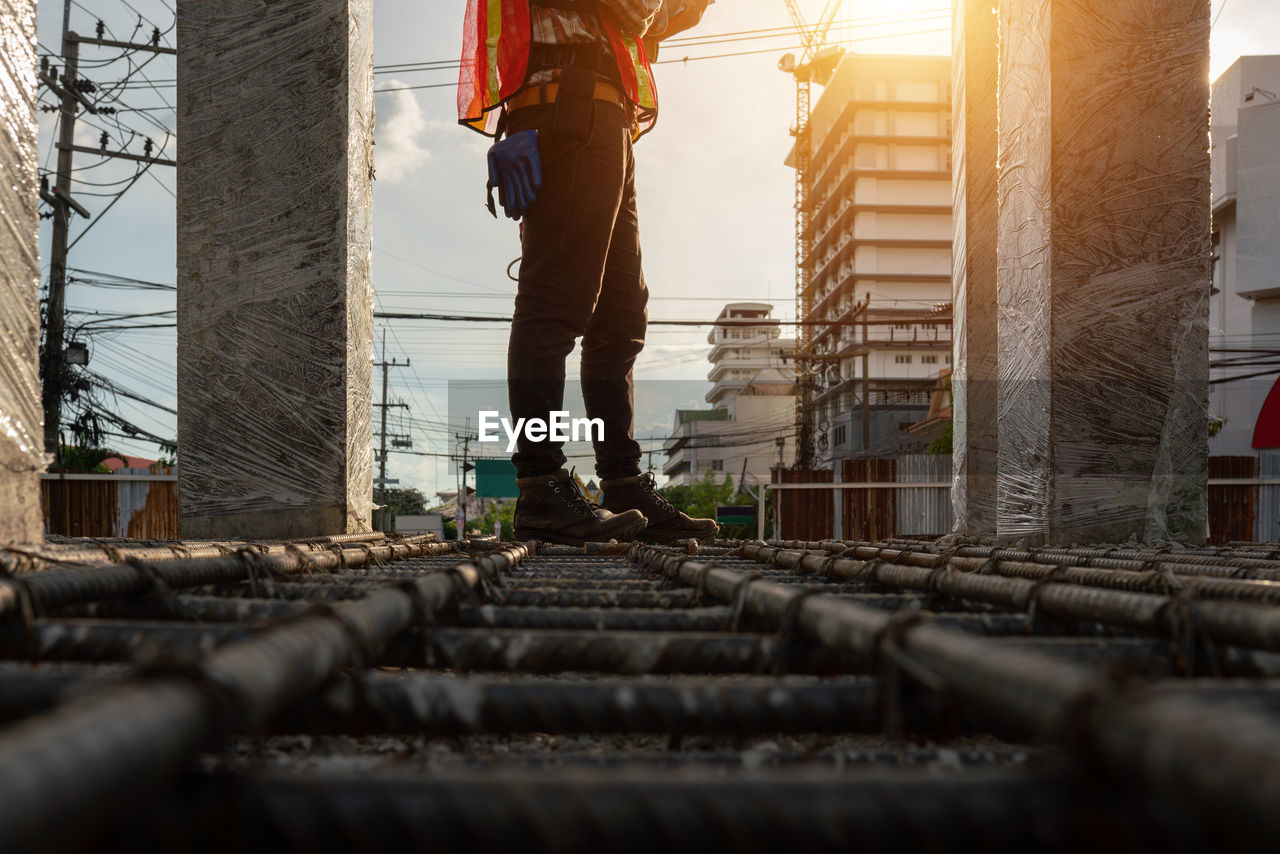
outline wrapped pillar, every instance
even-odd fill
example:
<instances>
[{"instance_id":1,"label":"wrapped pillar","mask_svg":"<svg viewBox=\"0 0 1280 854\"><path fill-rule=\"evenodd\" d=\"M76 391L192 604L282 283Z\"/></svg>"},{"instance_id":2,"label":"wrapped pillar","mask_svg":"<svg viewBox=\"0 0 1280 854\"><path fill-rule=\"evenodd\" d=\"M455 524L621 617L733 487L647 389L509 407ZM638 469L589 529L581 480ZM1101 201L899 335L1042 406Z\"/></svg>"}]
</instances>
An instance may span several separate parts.
<instances>
[{"instance_id":1,"label":"wrapped pillar","mask_svg":"<svg viewBox=\"0 0 1280 854\"><path fill-rule=\"evenodd\" d=\"M43 525L39 496L39 473L44 469L43 422L38 371L39 309L38 213L36 86L36 5L34 0L0 0L0 543L43 541Z\"/></svg>"},{"instance_id":2,"label":"wrapped pillar","mask_svg":"<svg viewBox=\"0 0 1280 854\"><path fill-rule=\"evenodd\" d=\"M1204 0L1002 0L999 78L999 392L998 531L1001 539L1038 542L1203 541L1206 535L1207 427L1207 314L1210 282L1209 103L1209 4Z\"/></svg>"},{"instance_id":3,"label":"wrapped pillar","mask_svg":"<svg viewBox=\"0 0 1280 854\"><path fill-rule=\"evenodd\" d=\"M997 408L997 311L996 262L997 218L997 133L996 88L998 53L997 15L989 0L953 0L952 107L953 245L952 271L955 356L952 376L953 450L953 481L952 500L957 534L987 536L996 534Z\"/></svg>"},{"instance_id":4,"label":"wrapped pillar","mask_svg":"<svg viewBox=\"0 0 1280 854\"><path fill-rule=\"evenodd\" d=\"M178 11L178 339L180 526L186 538L275 538L368 531L372 505L371 367L372 363L371 208L373 116L372 81L372 0L181 0Z\"/></svg>"}]
</instances>

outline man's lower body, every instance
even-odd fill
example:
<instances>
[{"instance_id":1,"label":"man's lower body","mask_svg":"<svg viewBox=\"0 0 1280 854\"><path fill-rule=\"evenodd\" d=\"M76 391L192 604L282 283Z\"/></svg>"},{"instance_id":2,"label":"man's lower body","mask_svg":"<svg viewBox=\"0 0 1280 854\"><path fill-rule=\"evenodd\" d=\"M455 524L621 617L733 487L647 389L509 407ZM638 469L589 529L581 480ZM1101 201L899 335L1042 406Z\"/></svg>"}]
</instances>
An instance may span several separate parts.
<instances>
[{"instance_id":1,"label":"man's lower body","mask_svg":"<svg viewBox=\"0 0 1280 854\"><path fill-rule=\"evenodd\" d=\"M521 267L508 353L508 400L513 418L548 419L551 412L563 409L566 358L581 336L581 382L587 418L600 420L604 433L593 437L597 475L604 483L606 510L583 511L576 486L568 481L561 442L531 442L522 434L513 459L522 493L516 509L516 534L569 541L631 539L645 527L636 523L634 510L658 512L637 499L622 508L609 493L630 494L620 486L639 484L641 449L633 434L633 368L646 336L648 294L642 273L629 108L603 100L594 100L590 129L582 139L569 139L551 132L554 103L514 111L509 118L509 134L535 128L539 131L543 183L523 222ZM651 494L651 488L638 488L636 496Z\"/></svg>"},{"instance_id":2,"label":"man's lower body","mask_svg":"<svg viewBox=\"0 0 1280 854\"><path fill-rule=\"evenodd\" d=\"M587 416L603 421L603 438L595 439L596 473L603 478L640 474L641 448L633 437L632 370L645 338L648 293L642 275L629 114L618 105L597 99L587 139L573 142L551 132L554 104L518 110L509 117L508 133L539 129L543 184L523 223L520 273L508 353L509 400L512 416L543 418L563 407L566 359L578 337L582 337L581 376ZM514 458L518 477L542 475L561 469L566 461L560 443L521 440Z\"/></svg>"}]
</instances>

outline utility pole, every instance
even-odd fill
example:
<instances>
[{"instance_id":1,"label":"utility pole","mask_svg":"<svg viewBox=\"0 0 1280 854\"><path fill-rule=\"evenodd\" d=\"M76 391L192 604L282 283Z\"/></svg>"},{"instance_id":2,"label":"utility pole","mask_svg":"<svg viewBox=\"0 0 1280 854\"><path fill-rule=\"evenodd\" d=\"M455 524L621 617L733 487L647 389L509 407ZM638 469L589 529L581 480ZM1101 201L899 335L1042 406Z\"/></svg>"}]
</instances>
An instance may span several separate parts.
<instances>
[{"instance_id":1,"label":"utility pole","mask_svg":"<svg viewBox=\"0 0 1280 854\"><path fill-rule=\"evenodd\" d=\"M871 440L871 398L869 372L869 321L867 306L863 305L862 314L861 392L862 401L861 414L862 451L864 456L869 456ZM871 296L867 296L868 304Z\"/></svg>"},{"instance_id":2,"label":"utility pole","mask_svg":"<svg viewBox=\"0 0 1280 854\"><path fill-rule=\"evenodd\" d=\"M41 357L43 418L45 452L59 454L59 431L63 388L66 270L70 217L74 210L87 218L89 213L73 201L71 194L74 134L79 100L75 97L78 80L78 64L79 42L77 36L67 29L71 0L67 0L64 9L62 52L64 63L60 96L60 129L56 179L52 195L46 199L53 206L53 220L49 290L45 311L45 341Z\"/></svg>"},{"instance_id":3,"label":"utility pole","mask_svg":"<svg viewBox=\"0 0 1280 854\"><path fill-rule=\"evenodd\" d=\"M774 494L773 531L773 536L779 539L781 528L781 518L782 490L775 490ZM786 439L783 435L774 439L778 447L779 459L777 483L783 483L782 473L785 468L784 452Z\"/></svg>"},{"instance_id":4,"label":"utility pole","mask_svg":"<svg viewBox=\"0 0 1280 854\"><path fill-rule=\"evenodd\" d=\"M382 388L381 403L373 405L381 408L381 431L380 435L379 476L375 482L381 492L385 492L386 486L389 482L387 478L387 416L389 408L409 408L407 402L387 403L389 369L393 367L407 367L411 364L409 359L402 363L393 358L389 363L386 358L386 332L384 328L382 346L382 361L375 366L382 368Z\"/></svg>"},{"instance_id":5,"label":"utility pole","mask_svg":"<svg viewBox=\"0 0 1280 854\"><path fill-rule=\"evenodd\" d=\"M51 193L42 181L41 197L53 210L53 225L51 239L49 288L44 320L45 332L41 363L45 451L59 453L63 383L66 366L64 347L68 245L70 220L73 212L87 219L91 218L90 213L72 198L71 191L74 153L78 151L104 157L126 159L150 164L177 165L174 161L151 157L152 141L147 139L145 156L106 150L105 138L100 150L75 145L75 127L78 111L82 108L92 115L100 112L83 92L93 90L80 81L78 71L79 52L81 43L176 55L176 50L159 46L160 32L155 30L151 43L129 43L99 38L83 38L69 29L70 0L65 0L61 51L64 64L59 82L57 69L49 69L43 62L38 78L61 100L56 179Z\"/></svg>"},{"instance_id":6,"label":"utility pole","mask_svg":"<svg viewBox=\"0 0 1280 854\"><path fill-rule=\"evenodd\" d=\"M467 485L467 473L473 467L469 462L469 443L479 438L468 433L464 434L455 434L455 439L463 444L462 464L459 469L461 482L457 499L460 518L460 524L458 532L459 538L463 540L467 522L467 497L466 493Z\"/></svg>"}]
</instances>

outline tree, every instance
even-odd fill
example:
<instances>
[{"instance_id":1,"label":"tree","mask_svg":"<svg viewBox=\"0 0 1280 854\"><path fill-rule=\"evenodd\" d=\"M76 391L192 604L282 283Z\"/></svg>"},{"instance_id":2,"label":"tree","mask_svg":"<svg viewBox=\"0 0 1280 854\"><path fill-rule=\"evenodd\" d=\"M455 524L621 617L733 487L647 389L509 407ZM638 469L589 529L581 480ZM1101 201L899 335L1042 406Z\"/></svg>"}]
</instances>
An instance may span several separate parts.
<instances>
[{"instance_id":1,"label":"tree","mask_svg":"<svg viewBox=\"0 0 1280 854\"><path fill-rule=\"evenodd\" d=\"M56 468L68 472L103 473L110 473L111 469L105 465L105 460L111 458L119 459L127 465L128 461L120 452L104 447L86 447L70 445L60 445Z\"/></svg>"},{"instance_id":2,"label":"tree","mask_svg":"<svg viewBox=\"0 0 1280 854\"><path fill-rule=\"evenodd\" d=\"M415 488L391 488L380 490L376 496L379 502L387 507L395 515L420 515L425 513L426 497L421 491Z\"/></svg>"},{"instance_id":3,"label":"tree","mask_svg":"<svg viewBox=\"0 0 1280 854\"><path fill-rule=\"evenodd\" d=\"M515 501L501 501L492 503L487 509L484 514L468 525L477 529L484 535L492 534L495 522L501 522L501 533L500 538L504 541L514 541L514 521Z\"/></svg>"},{"instance_id":4,"label":"tree","mask_svg":"<svg viewBox=\"0 0 1280 854\"><path fill-rule=\"evenodd\" d=\"M732 477L727 474L722 482L717 482L715 472L708 470L701 479L690 486L667 485L657 491L678 509L695 518L715 518L717 505L755 505L756 499L748 493L739 492L734 489ZM720 536L728 538L754 537L757 533L750 525L727 525L722 527Z\"/></svg>"},{"instance_id":5,"label":"tree","mask_svg":"<svg viewBox=\"0 0 1280 854\"><path fill-rule=\"evenodd\" d=\"M925 449L925 454L936 455L949 455L953 453L953 438L954 424L953 419L948 418L943 428L942 434L930 442Z\"/></svg>"}]
</instances>

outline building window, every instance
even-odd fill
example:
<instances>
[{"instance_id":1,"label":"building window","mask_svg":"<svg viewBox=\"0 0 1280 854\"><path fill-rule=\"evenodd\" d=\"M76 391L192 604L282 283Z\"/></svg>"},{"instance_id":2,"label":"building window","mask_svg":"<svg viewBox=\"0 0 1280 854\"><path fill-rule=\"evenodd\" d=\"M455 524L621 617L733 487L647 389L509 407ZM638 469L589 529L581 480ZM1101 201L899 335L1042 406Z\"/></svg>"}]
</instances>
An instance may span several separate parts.
<instances>
[{"instance_id":1,"label":"building window","mask_svg":"<svg viewBox=\"0 0 1280 854\"><path fill-rule=\"evenodd\" d=\"M710 461L710 469L713 471L723 471L723 459L714 459Z\"/></svg>"},{"instance_id":2,"label":"building window","mask_svg":"<svg viewBox=\"0 0 1280 854\"><path fill-rule=\"evenodd\" d=\"M895 355L894 359L896 364L912 364L912 355Z\"/></svg>"},{"instance_id":3,"label":"building window","mask_svg":"<svg viewBox=\"0 0 1280 854\"><path fill-rule=\"evenodd\" d=\"M921 360L921 364L937 364L938 360L937 355L922 355Z\"/></svg>"},{"instance_id":4,"label":"building window","mask_svg":"<svg viewBox=\"0 0 1280 854\"><path fill-rule=\"evenodd\" d=\"M945 355L945 363L949 365L952 364L952 357L951 355L947 355L946 357Z\"/></svg>"},{"instance_id":5,"label":"building window","mask_svg":"<svg viewBox=\"0 0 1280 854\"><path fill-rule=\"evenodd\" d=\"M911 329L910 324L904 323L895 323L892 327L896 330L907 330Z\"/></svg>"},{"instance_id":6,"label":"building window","mask_svg":"<svg viewBox=\"0 0 1280 854\"><path fill-rule=\"evenodd\" d=\"M1221 292L1223 286L1224 266L1222 255L1221 235L1219 230L1215 229L1211 233L1212 258L1211 295Z\"/></svg>"}]
</instances>

